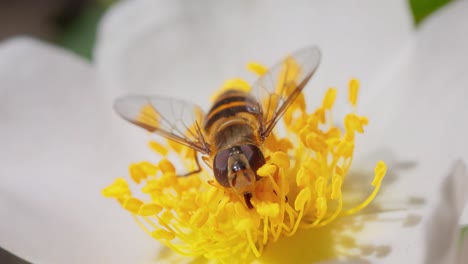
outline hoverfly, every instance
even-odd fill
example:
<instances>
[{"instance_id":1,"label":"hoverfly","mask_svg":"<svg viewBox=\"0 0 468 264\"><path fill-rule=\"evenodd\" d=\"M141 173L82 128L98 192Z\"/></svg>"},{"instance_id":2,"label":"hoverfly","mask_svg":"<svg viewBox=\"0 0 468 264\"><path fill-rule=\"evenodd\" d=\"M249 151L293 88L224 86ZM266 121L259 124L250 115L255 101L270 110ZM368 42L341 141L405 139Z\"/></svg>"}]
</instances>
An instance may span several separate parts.
<instances>
[{"instance_id":1,"label":"hoverfly","mask_svg":"<svg viewBox=\"0 0 468 264\"><path fill-rule=\"evenodd\" d=\"M316 47L306 47L291 54L272 67L253 84L250 92L245 92L238 89L227 90L217 97L208 113L204 114L199 106L185 101L159 96L125 96L117 99L114 104L115 110L126 120L144 129L186 146L203 155L204 159L212 169L216 180L221 186L231 189L244 199L247 208L253 208L251 201L256 182L260 179L256 172L265 162L265 157L262 151L263 143L288 108L298 96L315 72L320 62L320 50ZM198 169L185 175L190 175L201 171L196 155L194 155ZM142 111L146 108L152 111Z\"/></svg>"}]
</instances>

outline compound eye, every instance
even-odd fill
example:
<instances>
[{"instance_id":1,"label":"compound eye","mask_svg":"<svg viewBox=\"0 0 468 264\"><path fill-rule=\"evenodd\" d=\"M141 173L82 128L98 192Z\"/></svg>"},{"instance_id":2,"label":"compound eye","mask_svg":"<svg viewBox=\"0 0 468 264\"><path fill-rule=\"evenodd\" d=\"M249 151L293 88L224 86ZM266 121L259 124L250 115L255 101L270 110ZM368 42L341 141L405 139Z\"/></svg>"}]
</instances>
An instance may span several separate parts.
<instances>
[{"instance_id":1,"label":"compound eye","mask_svg":"<svg viewBox=\"0 0 468 264\"><path fill-rule=\"evenodd\" d=\"M218 183L224 187L225 187L229 188L230 186L228 178L228 160L230 155L230 151L227 149L228 150L223 150L217 153L214 159L213 169L214 175Z\"/></svg>"},{"instance_id":2,"label":"compound eye","mask_svg":"<svg viewBox=\"0 0 468 264\"><path fill-rule=\"evenodd\" d=\"M256 174L256 172L259 168L265 164L265 160L264 156L262 152L257 146L250 144L247 144L239 146L244 154L249 162L251 168ZM259 179L258 175L257 177L257 181Z\"/></svg>"}]
</instances>

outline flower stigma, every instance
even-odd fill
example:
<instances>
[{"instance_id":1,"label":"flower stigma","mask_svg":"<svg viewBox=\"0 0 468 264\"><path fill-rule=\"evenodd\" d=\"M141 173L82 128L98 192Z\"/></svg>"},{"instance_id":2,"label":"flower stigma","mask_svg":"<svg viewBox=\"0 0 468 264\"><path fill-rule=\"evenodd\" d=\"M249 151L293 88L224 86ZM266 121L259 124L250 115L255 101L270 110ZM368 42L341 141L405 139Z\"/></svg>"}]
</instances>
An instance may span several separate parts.
<instances>
[{"instance_id":1,"label":"flower stigma","mask_svg":"<svg viewBox=\"0 0 468 264\"><path fill-rule=\"evenodd\" d=\"M382 160L377 163L374 170L374 177L371 183L373 190L368 197L349 208L344 208L342 187L352 163L355 144L355 136L363 133L368 121L366 117L357 114L357 101L359 90L359 81L351 78L348 89L348 101L352 109L344 118L342 126L337 126L332 117L332 111L337 95L337 88L328 88L321 105L311 112L306 112L306 101L302 92L283 115L282 122L283 134L276 131L266 138L262 149L267 162L256 172L261 178L257 183L251 199L253 209L247 208L243 199L232 190L221 186L214 179L212 171L208 170L186 177L178 177L174 164L168 158L169 154L174 153L178 155L188 170L194 170L193 150L168 140L163 143L151 141L148 146L161 158L157 164L146 161L135 163L129 166L130 181L124 178L118 178L101 192L106 197L116 199L122 207L132 215L138 225L150 236L174 251L184 256L201 257L223 263L247 263L261 257L269 244L274 243L284 237L290 237L305 229L321 228L328 225L340 217L355 214L367 206L374 198L379 190L387 169L386 165ZM242 79L234 79L226 82L220 91L234 88L249 91L250 85ZM259 63L249 63L247 68L261 76L268 70ZM137 193L132 192L130 185L140 187Z\"/></svg>"}]
</instances>

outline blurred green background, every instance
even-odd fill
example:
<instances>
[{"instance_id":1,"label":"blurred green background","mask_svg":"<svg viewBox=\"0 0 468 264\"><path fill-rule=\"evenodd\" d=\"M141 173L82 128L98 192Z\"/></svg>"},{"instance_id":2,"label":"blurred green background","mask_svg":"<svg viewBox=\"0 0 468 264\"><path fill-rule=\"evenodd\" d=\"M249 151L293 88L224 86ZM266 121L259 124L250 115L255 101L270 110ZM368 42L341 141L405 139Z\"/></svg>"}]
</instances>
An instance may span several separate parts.
<instances>
[{"instance_id":1,"label":"blurred green background","mask_svg":"<svg viewBox=\"0 0 468 264\"><path fill-rule=\"evenodd\" d=\"M93 46L95 39L97 26L101 17L105 12L116 0L12 0L0 0L0 41L16 35L27 35L32 36L65 48L87 59L91 59ZM452 0L408 0L408 6L413 16L413 20L416 27L426 18L434 12ZM0 244L0 263L5 264L11 264L28 263L2 249ZM465 234L467 229L466 227L461 234Z\"/></svg>"},{"instance_id":2,"label":"blurred green background","mask_svg":"<svg viewBox=\"0 0 468 264\"><path fill-rule=\"evenodd\" d=\"M115 0L7 0L0 0L0 40L17 35L27 35L44 40L63 47L87 58L91 58L91 53L95 38L97 24L104 13L112 4Z\"/></svg>"},{"instance_id":3,"label":"blurred green background","mask_svg":"<svg viewBox=\"0 0 468 264\"><path fill-rule=\"evenodd\" d=\"M42 0L38 1L34 0L0 0L0 40L19 34L28 35L56 44L72 51L90 60L95 37L97 24L104 13L116 0ZM416 26L422 22L425 18L438 9L452 0L409 0L408 5L413 15L413 19Z\"/></svg>"}]
</instances>

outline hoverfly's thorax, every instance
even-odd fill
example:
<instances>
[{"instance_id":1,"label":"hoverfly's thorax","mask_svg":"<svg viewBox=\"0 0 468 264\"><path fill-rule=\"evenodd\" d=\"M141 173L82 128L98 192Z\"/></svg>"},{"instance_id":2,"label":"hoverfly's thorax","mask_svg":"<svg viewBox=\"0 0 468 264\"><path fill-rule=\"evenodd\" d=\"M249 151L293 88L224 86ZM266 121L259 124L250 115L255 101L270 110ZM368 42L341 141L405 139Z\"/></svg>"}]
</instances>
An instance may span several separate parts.
<instances>
[{"instance_id":1,"label":"hoverfly's thorax","mask_svg":"<svg viewBox=\"0 0 468 264\"><path fill-rule=\"evenodd\" d=\"M213 135L212 140L213 140L212 144L218 149L225 149L244 144L257 144L258 140L257 139L257 134L255 130L248 124L246 124L241 122L237 122L232 124L226 124L225 126L221 126L219 130Z\"/></svg>"}]
</instances>

